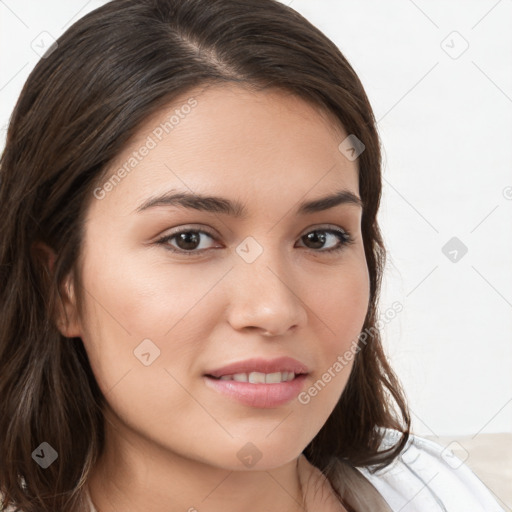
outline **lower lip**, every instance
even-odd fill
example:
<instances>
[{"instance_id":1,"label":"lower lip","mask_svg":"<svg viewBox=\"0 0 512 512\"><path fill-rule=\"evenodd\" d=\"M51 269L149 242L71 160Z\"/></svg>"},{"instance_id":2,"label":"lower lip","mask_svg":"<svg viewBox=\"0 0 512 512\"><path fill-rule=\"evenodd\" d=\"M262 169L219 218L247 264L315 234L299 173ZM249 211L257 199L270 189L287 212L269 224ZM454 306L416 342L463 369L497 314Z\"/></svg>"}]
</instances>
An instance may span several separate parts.
<instances>
[{"instance_id":1,"label":"lower lip","mask_svg":"<svg viewBox=\"0 0 512 512\"><path fill-rule=\"evenodd\" d=\"M274 408L288 403L298 395L303 387L307 375L303 374L297 376L291 381L267 384L260 383L254 384L246 382L241 382L229 380L222 380L204 376L206 385L212 388L218 392L239 402L245 405L258 408Z\"/></svg>"}]
</instances>

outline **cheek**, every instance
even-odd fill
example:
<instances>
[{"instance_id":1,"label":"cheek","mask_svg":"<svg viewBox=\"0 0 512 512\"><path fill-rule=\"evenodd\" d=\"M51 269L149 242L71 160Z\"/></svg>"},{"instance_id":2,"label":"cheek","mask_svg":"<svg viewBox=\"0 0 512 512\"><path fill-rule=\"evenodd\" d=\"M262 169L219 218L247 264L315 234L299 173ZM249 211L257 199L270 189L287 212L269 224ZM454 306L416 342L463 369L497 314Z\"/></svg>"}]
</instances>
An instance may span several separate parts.
<instances>
[{"instance_id":1,"label":"cheek","mask_svg":"<svg viewBox=\"0 0 512 512\"><path fill-rule=\"evenodd\" d=\"M336 313L336 308L331 309L332 317L335 322L334 328L338 335L339 343L339 349L347 350L348 346L356 342L361 332L368 309L369 299L369 288L366 279L355 279L352 284L345 283L346 285L340 292L340 298L338 304L341 304L341 312L339 306Z\"/></svg>"},{"instance_id":2,"label":"cheek","mask_svg":"<svg viewBox=\"0 0 512 512\"><path fill-rule=\"evenodd\" d=\"M322 337L326 351L335 352L344 351L352 342L357 339L362 329L367 312L370 298L369 277L366 261L354 258L337 271L330 274L328 279L322 279L323 286L315 285L315 278L310 282L309 287L310 292L306 295L314 313L313 317L318 325L318 332L323 333Z\"/></svg>"},{"instance_id":3,"label":"cheek","mask_svg":"<svg viewBox=\"0 0 512 512\"><path fill-rule=\"evenodd\" d=\"M194 277L192 270L170 273L135 260L106 253L102 258L90 257L84 272L84 285L89 293L85 294L87 313L83 339L97 383L114 413L135 430L142 430L160 440L166 439L177 445L183 443L176 425L181 423L190 431L194 431L192 421L184 421L181 415L200 421L208 421L204 409L190 397L190 384L187 379L197 357L198 347L206 338L203 332L208 323L207 317L202 316L202 322L189 321L196 315L204 313L197 297L207 293L212 283ZM180 419L176 418L176 411L180 411Z\"/></svg>"},{"instance_id":4,"label":"cheek","mask_svg":"<svg viewBox=\"0 0 512 512\"><path fill-rule=\"evenodd\" d=\"M153 249L146 249L130 252L120 248L116 252L107 250L101 254L90 255L87 260L87 266L84 270L84 281L89 292L86 296L86 301L91 307L87 320L90 324L121 333L121 338L129 338L133 342L147 338L161 338L177 332L187 323L187 315L194 314L193 310L218 279L218 275L197 275L192 265L163 265L155 261ZM112 246L119 242L113 241Z\"/></svg>"},{"instance_id":5,"label":"cheek","mask_svg":"<svg viewBox=\"0 0 512 512\"><path fill-rule=\"evenodd\" d=\"M307 413L305 414L312 429L320 429L336 405L349 379L357 352L358 339L362 331L370 297L368 268L365 260L354 257L337 271L331 273L329 280L317 278L317 284L309 282L308 304L314 312L310 318L314 319L315 324L311 329L317 333L316 339L318 344L314 349L318 363L318 367L308 386L297 399ZM319 287L320 282L329 284Z\"/></svg>"},{"instance_id":6,"label":"cheek","mask_svg":"<svg viewBox=\"0 0 512 512\"><path fill-rule=\"evenodd\" d=\"M187 378L197 371L197 356L219 319L218 304L212 301L212 289L226 270L222 269L206 272L198 272L196 265L164 265L152 262L150 256L121 250L115 253L107 248L106 252L89 254L83 276L86 290L85 297L87 312L82 336L98 385L110 401L116 395L121 402L116 405L123 410L128 409L140 390L128 388L133 384L144 382L143 390L151 394L137 402L144 408L148 404L147 416L155 413L160 399L172 409L183 409L190 398L177 383L188 386ZM125 392L128 402L123 403Z\"/></svg>"}]
</instances>

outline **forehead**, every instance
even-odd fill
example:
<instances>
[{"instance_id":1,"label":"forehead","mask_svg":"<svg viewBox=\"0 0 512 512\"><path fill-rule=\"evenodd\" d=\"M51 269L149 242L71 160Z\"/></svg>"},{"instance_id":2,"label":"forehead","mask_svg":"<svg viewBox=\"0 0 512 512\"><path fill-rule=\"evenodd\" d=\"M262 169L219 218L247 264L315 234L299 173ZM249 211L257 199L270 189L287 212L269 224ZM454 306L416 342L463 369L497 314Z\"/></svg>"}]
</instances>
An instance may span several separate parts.
<instances>
[{"instance_id":1,"label":"forehead","mask_svg":"<svg viewBox=\"0 0 512 512\"><path fill-rule=\"evenodd\" d=\"M245 200L267 198L272 201L289 198L295 201L310 191L314 195L334 189L346 188L358 193L358 163L347 159L337 148L347 134L333 114L286 91L275 89L256 91L236 85L224 85L192 90L150 116L139 128L136 134L110 166L103 183L108 189L101 207L113 206L132 210L150 196L175 189L201 193L215 193L226 196L235 194Z\"/></svg>"}]
</instances>

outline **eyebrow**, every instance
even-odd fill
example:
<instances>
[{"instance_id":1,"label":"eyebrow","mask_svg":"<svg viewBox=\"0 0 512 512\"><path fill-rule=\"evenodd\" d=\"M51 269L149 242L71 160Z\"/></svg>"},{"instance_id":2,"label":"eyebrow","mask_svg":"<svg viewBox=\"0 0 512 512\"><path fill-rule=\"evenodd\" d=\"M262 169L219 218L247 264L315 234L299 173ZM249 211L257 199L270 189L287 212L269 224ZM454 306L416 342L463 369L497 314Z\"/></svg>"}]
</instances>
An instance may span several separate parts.
<instances>
[{"instance_id":1,"label":"eyebrow","mask_svg":"<svg viewBox=\"0 0 512 512\"><path fill-rule=\"evenodd\" d=\"M208 212L224 214L237 218L246 218L247 214L244 204L238 201L233 201L222 197L198 194L198 193L170 191L161 195L149 198L137 208L133 212L139 213L158 206L172 206ZM363 201L359 197L349 190L343 189L336 192L330 195L305 202L300 203L295 212L296 215L305 215L323 211L333 208L340 205L351 205L363 208Z\"/></svg>"}]
</instances>

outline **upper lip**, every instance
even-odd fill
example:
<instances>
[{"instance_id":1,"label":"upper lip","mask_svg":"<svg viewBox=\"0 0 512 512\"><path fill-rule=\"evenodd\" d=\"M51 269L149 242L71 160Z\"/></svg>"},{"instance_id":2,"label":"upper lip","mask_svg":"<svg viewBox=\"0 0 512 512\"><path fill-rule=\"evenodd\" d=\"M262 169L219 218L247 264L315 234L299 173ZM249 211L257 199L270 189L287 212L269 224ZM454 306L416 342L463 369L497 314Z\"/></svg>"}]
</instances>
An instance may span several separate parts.
<instances>
[{"instance_id":1,"label":"upper lip","mask_svg":"<svg viewBox=\"0 0 512 512\"><path fill-rule=\"evenodd\" d=\"M273 359L254 358L232 363L217 369L207 371L204 375L220 378L221 376L255 372L267 373L284 372L293 372L296 374L303 374L308 373L308 369L306 365L295 359L288 357L280 357Z\"/></svg>"}]
</instances>

